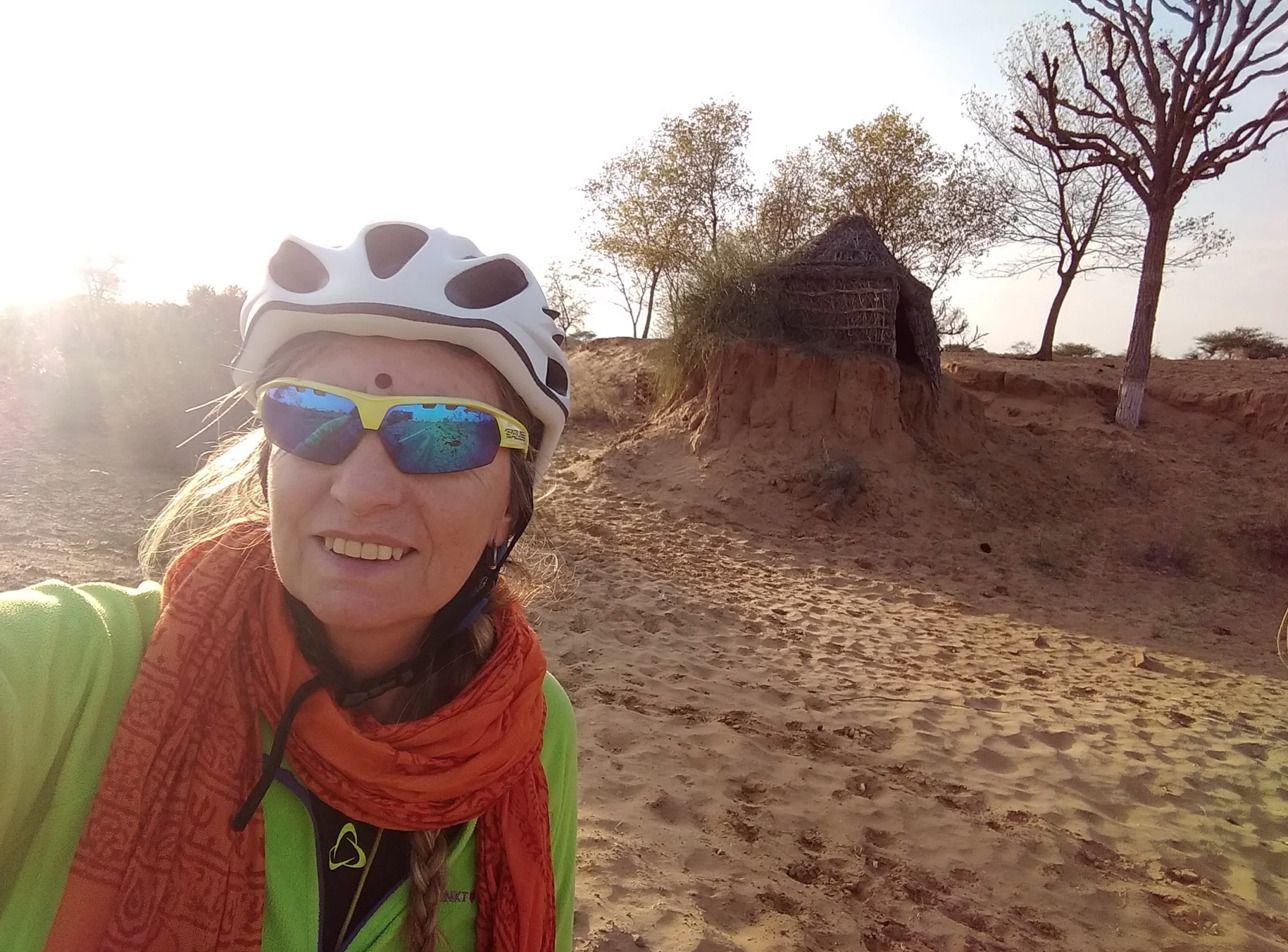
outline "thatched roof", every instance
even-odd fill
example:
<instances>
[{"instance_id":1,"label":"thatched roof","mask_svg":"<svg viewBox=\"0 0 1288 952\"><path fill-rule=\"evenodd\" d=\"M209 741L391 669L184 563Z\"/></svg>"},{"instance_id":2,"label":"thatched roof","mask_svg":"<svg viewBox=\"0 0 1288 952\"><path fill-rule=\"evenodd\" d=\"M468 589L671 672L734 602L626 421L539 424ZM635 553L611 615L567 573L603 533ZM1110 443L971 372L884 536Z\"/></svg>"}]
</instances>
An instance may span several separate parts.
<instances>
[{"instance_id":1,"label":"thatched roof","mask_svg":"<svg viewBox=\"0 0 1288 952\"><path fill-rule=\"evenodd\" d=\"M889 251L869 219L861 215L851 215L838 220L822 233L804 244L773 270L782 279L790 282L793 275L818 277L824 275L841 283L879 277L895 279L899 288L896 316L896 356L901 360L922 365L936 392L940 382L940 343L933 315L932 291L920 281Z\"/></svg>"},{"instance_id":2,"label":"thatched roof","mask_svg":"<svg viewBox=\"0 0 1288 952\"><path fill-rule=\"evenodd\" d=\"M784 267L837 265L843 267L886 274L895 274L901 266L888 249L868 218L862 215L851 215L839 219L819 235L803 244L782 263Z\"/></svg>"}]
</instances>

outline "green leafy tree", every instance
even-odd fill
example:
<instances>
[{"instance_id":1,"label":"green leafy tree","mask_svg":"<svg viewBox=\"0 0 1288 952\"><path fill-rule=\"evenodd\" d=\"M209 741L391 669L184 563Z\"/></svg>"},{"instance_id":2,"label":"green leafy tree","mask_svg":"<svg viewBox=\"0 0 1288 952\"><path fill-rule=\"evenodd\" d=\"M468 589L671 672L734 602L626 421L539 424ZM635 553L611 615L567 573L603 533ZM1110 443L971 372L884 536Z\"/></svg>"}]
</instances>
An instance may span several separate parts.
<instances>
[{"instance_id":1,"label":"green leafy tree","mask_svg":"<svg viewBox=\"0 0 1288 952\"><path fill-rule=\"evenodd\" d=\"M763 257L770 260L782 258L825 229L827 223L822 178L817 157L809 147L802 147L777 160L767 184L757 195L748 236Z\"/></svg>"},{"instance_id":2,"label":"green leafy tree","mask_svg":"<svg viewBox=\"0 0 1288 952\"><path fill-rule=\"evenodd\" d=\"M588 267L588 272L600 283L616 291L631 323L633 337L647 338L663 273L681 269L693 248L694 225L663 174L661 150L656 141L647 145L637 146L606 163L600 173L582 188L589 202L587 245L600 261Z\"/></svg>"},{"instance_id":3,"label":"green leafy tree","mask_svg":"<svg viewBox=\"0 0 1288 952\"><path fill-rule=\"evenodd\" d=\"M1081 358L1092 358L1101 356L1101 351L1093 346L1084 343L1068 342L1063 342L1054 346L1054 356Z\"/></svg>"},{"instance_id":4,"label":"green leafy tree","mask_svg":"<svg viewBox=\"0 0 1288 952\"><path fill-rule=\"evenodd\" d=\"M1278 336L1261 329L1239 326L1229 330L1213 332L1196 337L1196 356L1207 358L1231 358L1240 356L1253 359L1288 357L1288 345Z\"/></svg>"},{"instance_id":5,"label":"green leafy tree","mask_svg":"<svg viewBox=\"0 0 1288 952\"><path fill-rule=\"evenodd\" d=\"M985 160L1001 184L1005 211L1000 220L1000 241L1025 250L994 268L992 273L1007 276L1030 272L1054 272L1058 280L1035 359L1052 360L1057 321L1077 275L1104 270L1139 270L1148 224L1143 204L1119 174L1109 165L1069 169L1059 153L1035 142L1014 130L1014 115L1018 111L1032 115L1044 133L1051 133L1038 93L1025 77L1040 68L1043 52L1067 59L1071 54L1066 36L1049 17L1039 17L1026 23L1010 37L999 59L1005 93L991 96L975 91L964 97L965 113L985 136ZM1212 227L1212 215L1177 221L1167 255L1170 267L1191 267L1229 248L1230 233ZM1113 122L1079 115L1079 129L1115 135ZM1143 104L1145 93L1138 82L1127 93L1137 107ZM1094 31L1080 39L1085 49L1095 49L1099 40ZM1081 107L1090 111L1095 104L1089 94L1081 96Z\"/></svg>"},{"instance_id":6,"label":"green leafy tree","mask_svg":"<svg viewBox=\"0 0 1288 952\"><path fill-rule=\"evenodd\" d=\"M1184 4L1167 0L1069 0L1094 23L1099 39L1093 48L1080 38L1071 23L1065 23L1067 56L1043 52L1040 66L1026 75L1042 106L1017 110L1015 131L1059 155L1067 169L1111 167L1141 199L1148 219L1133 321L1116 412L1117 423L1130 429L1138 426L1152 354L1153 333L1176 209L1192 185L1221 176L1231 165L1264 148L1288 129L1288 90L1277 93L1264 112L1225 130L1218 120L1232 111L1232 102L1257 81L1288 72L1288 43L1282 38L1288 15L1286 0L1190 0ZM1169 22L1183 29L1179 38L1165 35Z\"/></svg>"},{"instance_id":7,"label":"green leafy tree","mask_svg":"<svg viewBox=\"0 0 1288 952\"><path fill-rule=\"evenodd\" d=\"M659 135L663 165L660 173L667 179L670 194L686 207L683 212L693 218L691 229L700 233L705 250L715 250L722 234L746 217L753 193L750 170L744 157L750 125L750 114L735 101L725 102L707 101L694 109L688 116L669 118L663 122Z\"/></svg>"},{"instance_id":8,"label":"green leafy tree","mask_svg":"<svg viewBox=\"0 0 1288 952\"><path fill-rule=\"evenodd\" d=\"M827 221L858 212L868 217L892 253L935 291L961 270L965 261L986 251L997 240L999 200L995 181L979 160L968 151L956 156L936 146L922 125L891 106L871 121L820 137L816 154L822 191L820 212Z\"/></svg>"},{"instance_id":9,"label":"green leafy tree","mask_svg":"<svg viewBox=\"0 0 1288 952\"><path fill-rule=\"evenodd\" d=\"M586 218L588 248L600 259L587 270L602 284L615 290L637 337L648 337L659 300L659 291L673 298L681 277L703 251L714 247L741 216L752 192L744 154L749 117L736 103L707 102L685 117L667 118L649 140L612 159L582 188L590 206Z\"/></svg>"}]
</instances>

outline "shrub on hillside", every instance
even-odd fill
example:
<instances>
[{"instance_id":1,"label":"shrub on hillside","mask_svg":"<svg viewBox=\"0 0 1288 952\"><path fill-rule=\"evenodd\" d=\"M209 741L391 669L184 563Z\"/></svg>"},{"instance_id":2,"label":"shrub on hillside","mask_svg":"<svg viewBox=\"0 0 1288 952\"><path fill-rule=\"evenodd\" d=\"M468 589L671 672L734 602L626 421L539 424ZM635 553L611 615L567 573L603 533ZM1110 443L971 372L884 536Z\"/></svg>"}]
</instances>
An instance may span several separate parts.
<instances>
[{"instance_id":1,"label":"shrub on hillside","mask_svg":"<svg viewBox=\"0 0 1288 952\"><path fill-rule=\"evenodd\" d=\"M1247 553L1261 565L1275 572L1288 574L1288 509L1262 521L1258 520L1245 523L1236 535L1236 540Z\"/></svg>"},{"instance_id":2,"label":"shrub on hillside","mask_svg":"<svg viewBox=\"0 0 1288 952\"><path fill-rule=\"evenodd\" d=\"M1134 551L1131 560L1137 565L1155 573L1194 578L1199 574L1200 566L1199 550L1193 532L1171 530Z\"/></svg>"},{"instance_id":3,"label":"shrub on hillside","mask_svg":"<svg viewBox=\"0 0 1288 952\"><path fill-rule=\"evenodd\" d=\"M807 469L804 475L811 487L815 498L819 500L813 514L834 522L843 511L852 506L858 496L867 490L868 484L867 474L858 460L849 454L831 455L824 446L822 453Z\"/></svg>"}]
</instances>

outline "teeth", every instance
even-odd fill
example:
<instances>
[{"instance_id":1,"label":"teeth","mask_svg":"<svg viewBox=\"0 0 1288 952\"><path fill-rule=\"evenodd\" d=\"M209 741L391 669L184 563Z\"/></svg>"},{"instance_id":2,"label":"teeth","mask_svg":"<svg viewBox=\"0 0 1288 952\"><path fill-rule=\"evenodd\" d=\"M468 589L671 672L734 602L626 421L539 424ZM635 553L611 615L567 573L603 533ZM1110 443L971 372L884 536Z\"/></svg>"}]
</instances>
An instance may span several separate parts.
<instances>
[{"instance_id":1,"label":"teeth","mask_svg":"<svg viewBox=\"0 0 1288 952\"><path fill-rule=\"evenodd\" d=\"M338 537L324 537L324 543L326 550L354 558L375 561L399 560L410 550L405 548L398 548L372 543L363 543Z\"/></svg>"}]
</instances>

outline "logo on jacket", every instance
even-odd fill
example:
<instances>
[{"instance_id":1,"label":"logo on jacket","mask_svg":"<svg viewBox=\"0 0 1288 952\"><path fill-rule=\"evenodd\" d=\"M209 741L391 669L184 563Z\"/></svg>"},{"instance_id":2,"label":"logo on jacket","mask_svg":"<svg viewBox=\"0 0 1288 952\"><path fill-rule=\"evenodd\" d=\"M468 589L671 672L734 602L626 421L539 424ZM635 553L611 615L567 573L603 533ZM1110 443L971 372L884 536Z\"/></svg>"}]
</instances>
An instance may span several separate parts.
<instances>
[{"instance_id":1,"label":"logo on jacket","mask_svg":"<svg viewBox=\"0 0 1288 952\"><path fill-rule=\"evenodd\" d=\"M361 869L367 864L367 857L359 844L356 830L352 822L347 822L341 827L335 843L331 848L328 855L329 866L332 871L342 868L350 868Z\"/></svg>"}]
</instances>

